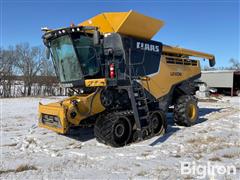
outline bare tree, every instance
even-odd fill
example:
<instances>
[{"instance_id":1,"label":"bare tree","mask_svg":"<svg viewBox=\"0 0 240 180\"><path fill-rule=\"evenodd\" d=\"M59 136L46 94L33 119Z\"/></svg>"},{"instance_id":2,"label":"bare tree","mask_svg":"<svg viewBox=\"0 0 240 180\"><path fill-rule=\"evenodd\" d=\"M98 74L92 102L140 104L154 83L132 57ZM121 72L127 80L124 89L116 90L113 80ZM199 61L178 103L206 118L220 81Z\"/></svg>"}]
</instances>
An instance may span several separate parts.
<instances>
[{"instance_id":1,"label":"bare tree","mask_svg":"<svg viewBox=\"0 0 240 180\"><path fill-rule=\"evenodd\" d=\"M240 70L240 62L236 59L232 58L228 61L233 65L230 67L231 69Z\"/></svg>"},{"instance_id":2,"label":"bare tree","mask_svg":"<svg viewBox=\"0 0 240 180\"><path fill-rule=\"evenodd\" d=\"M16 65L24 77L24 95L26 95L30 96L31 94L31 90L34 79L40 71L42 66L42 62L44 58L44 51L42 47L29 47L31 46L27 43L24 43L16 45L16 52L17 58ZM27 88L27 92L26 90Z\"/></svg>"},{"instance_id":3,"label":"bare tree","mask_svg":"<svg viewBox=\"0 0 240 180\"><path fill-rule=\"evenodd\" d=\"M42 62L42 69L41 67L40 74L43 76L56 76L54 68L52 61L45 58L44 58Z\"/></svg>"},{"instance_id":4,"label":"bare tree","mask_svg":"<svg viewBox=\"0 0 240 180\"><path fill-rule=\"evenodd\" d=\"M205 66L201 69L205 71L214 70L240 70L240 62L236 59L232 58L228 61L231 63L231 66L223 66L215 68L213 67Z\"/></svg>"},{"instance_id":5,"label":"bare tree","mask_svg":"<svg viewBox=\"0 0 240 180\"><path fill-rule=\"evenodd\" d=\"M13 97L27 95L52 95L65 93L65 89L61 88L56 77L54 68L51 60L47 60L45 57L45 52L42 46L35 47L31 47L28 43L21 43L14 47L10 47L6 49L0 48L0 97Z\"/></svg>"},{"instance_id":6,"label":"bare tree","mask_svg":"<svg viewBox=\"0 0 240 180\"><path fill-rule=\"evenodd\" d=\"M14 73L15 68L16 56L15 51L13 47L10 47L6 50L1 49L0 52L0 84L2 87L2 89L1 96L6 97L10 97L11 95L11 89L13 81L13 79L12 77Z\"/></svg>"},{"instance_id":7,"label":"bare tree","mask_svg":"<svg viewBox=\"0 0 240 180\"><path fill-rule=\"evenodd\" d=\"M54 86L53 80L52 82L53 77L57 77L56 76L54 68L52 61L47 59L46 57L42 62L42 67L40 73L42 77L42 82L39 82L39 88L41 88L42 90L43 95L47 95L52 94L54 95L54 89L56 85ZM43 88L42 87L43 85Z\"/></svg>"}]
</instances>

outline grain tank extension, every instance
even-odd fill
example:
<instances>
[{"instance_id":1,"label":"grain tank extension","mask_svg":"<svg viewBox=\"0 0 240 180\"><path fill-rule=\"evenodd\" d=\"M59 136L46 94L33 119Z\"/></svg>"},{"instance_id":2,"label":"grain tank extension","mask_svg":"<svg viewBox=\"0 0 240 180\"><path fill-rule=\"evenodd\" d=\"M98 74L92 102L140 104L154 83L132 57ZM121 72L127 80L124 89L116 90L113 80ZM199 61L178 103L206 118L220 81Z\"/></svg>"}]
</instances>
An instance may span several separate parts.
<instances>
[{"instance_id":1,"label":"grain tank extension","mask_svg":"<svg viewBox=\"0 0 240 180\"><path fill-rule=\"evenodd\" d=\"M58 102L45 105L39 103L39 126L49 129L62 134L67 134L72 127L94 124L94 134L98 141L116 147L123 146L130 143L139 141L165 132L167 127L166 114L168 107L174 105L174 120L178 125L190 126L196 123L198 119L198 111L197 100L194 96L195 93L193 81L201 76L200 65L200 58L208 59L210 66L214 66L215 60L213 55L187 49L169 46L157 41L150 40L164 25L163 21L146 16L133 11L128 12L108 13L103 13L79 24L64 28L54 30L44 29L43 41L48 50L46 54L51 56L56 72L60 82L64 87L68 87L71 92L71 96Z\"/></svg>"}]
</instances>

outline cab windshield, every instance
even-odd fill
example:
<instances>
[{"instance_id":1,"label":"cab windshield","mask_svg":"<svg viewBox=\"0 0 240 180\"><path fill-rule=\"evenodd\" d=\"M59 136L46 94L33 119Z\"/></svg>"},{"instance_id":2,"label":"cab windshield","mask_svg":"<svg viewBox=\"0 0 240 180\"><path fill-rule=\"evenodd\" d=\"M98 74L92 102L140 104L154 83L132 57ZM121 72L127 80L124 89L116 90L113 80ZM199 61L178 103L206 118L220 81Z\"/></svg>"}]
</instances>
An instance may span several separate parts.
<instances>
[{"instance_id":1,"label":"cab windshield","mask_svg":"<svg viewBox=\"0 0 240 180\"><path fill-rule=\"evenodd\" d=\"M78 34L74 35L65 35L52 40L51 45L53 60L56 70L61 82L69 82L83 79L84 76L92 76L98 73L99 72L99 68L97 60L97 54L95 49L93 45L93 41L91 37L89 37L82 35Z\"/></svg>"}]
</instances>

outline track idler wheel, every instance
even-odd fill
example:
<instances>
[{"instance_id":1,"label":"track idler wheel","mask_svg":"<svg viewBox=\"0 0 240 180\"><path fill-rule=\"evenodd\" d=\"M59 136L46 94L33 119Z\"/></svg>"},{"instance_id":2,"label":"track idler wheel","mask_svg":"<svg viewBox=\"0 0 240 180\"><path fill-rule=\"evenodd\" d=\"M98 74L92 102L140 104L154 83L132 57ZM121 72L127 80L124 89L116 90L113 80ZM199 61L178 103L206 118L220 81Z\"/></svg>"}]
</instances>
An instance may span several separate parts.
<instances>
[{"instance_id":1,"label":"track idler wheel","mask_svg":"<svg viewBox=\"0 0 240 180\"><path fill-rule=\"evenodd\" d=\"M111 108L113 106L114 100L114 96L113 91L106 89L102 91L100 96L101 104L106 108Z\"/></svg>"},{"instance_id":2,"label":"track idler wheel","mask_svg":"<svg viewBox=\"0 0 240 180\"><path fill-rule=\"evenodd\" d=\"M153 134L155 135L164 134L166 132L167 124L166 120L166 116L164 112L160 110L156 111L153 111L150 116L150 120L152 125L152 129L151 129Z\"/></svg>"},{"instance_id":3,"label":"track idler wheel","mask_svg":"<svg viewBox=\"0 0 240 180\"><path fill-rule=\"evenodd\" d=\"M94 133L97 140L102 143L115 147L120 147L125 145L128 144L130 139L132 135L132 125L129 117L120 113L114 112L105 114L99 116L94 127Z\"/></svg>"}]
</instances>

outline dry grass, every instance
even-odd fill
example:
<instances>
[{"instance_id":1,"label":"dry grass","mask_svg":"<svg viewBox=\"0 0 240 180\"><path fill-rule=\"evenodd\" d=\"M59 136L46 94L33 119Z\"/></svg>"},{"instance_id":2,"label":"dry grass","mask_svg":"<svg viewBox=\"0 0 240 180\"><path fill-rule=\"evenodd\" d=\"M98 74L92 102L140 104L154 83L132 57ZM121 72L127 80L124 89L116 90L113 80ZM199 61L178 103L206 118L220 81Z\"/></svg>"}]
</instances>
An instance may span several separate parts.
<instances>
[{"instance_id":1,"label":"dry grass","mask_svg":"<svg viewBox=\"0 0 240 180\"><path fill-rule=\"evenodd\" d=\"M168 171L168 168L162 167L158 167L157 170L157 171L160 175L163 171Z\"/></svg>"},{"instance_id":2,"label":"dry grass","mask_svg":"<svg viewBox=\"0 0 240 180\"><path fill-rule=\"evenodd\" d=\"M186 141L188 142L186 143L194 144L200 140L197 139L191 139Z\"/></svg>"},{"instance_id":3,"label":"dry grass","mask_svg":"<svg viewBox=\"0 0 240 180\"><path fill-rule=\"evenodd\" d=\"M11 173L11 172L15 173L31 170L36 170L38 169L34 166L28 165L22 165L18 166L14 171L14 169L2 170L0 170L0 174Z\"/></svg>"},{"instance_id":4,"label":"dry grass","mask_svg":"<svg viewBox=\"0 0 240 180\"><path fill-rule=\"evenodd\" d=\"M187 180L190 179L191 179L191 180L195 178L189 175L186 176L183 178Z\"/></svg>"},{"instance_id":5,"label":"dry grass","mask_svg":"<svg viewBox=\"0 0 240 180\"><path fill-rule=\"evenodd\" d=\"M1 146L10 146L10 147L18 145L16 144L18 143L14 143L10 144L6 144Z\"/></svg>"},{"instance_id":6,"label":"dry grass","mask_svg":"<svg viewBox=\"0 0 240 180\"><path fill-rule=\"evenodd\" d=\"M197 153L192 156L197 160L201 159L203 157L201 153L201 152Z\"/></svg>"},{"instance_id":7,"label":"dry grass","mask_svg":"<svg viewBox=\"0 0 240 180\"><path fill-rule=\"evenodd\" d=\"M194 177L189 175L188 175L183 178L185 179L192 179L190 180L194 179Z\"/></svg>"},{"instance_id":8,"label":"dry grass","mask_svg":"<svg viewBox=\"0 0 240 180\"><path fill-rule=\"evenodd\" d=\"M137 172L137 176L146 176L147 174L147 172L146 171L142 171L138 173Z\"/></svg>"},{"instance_id":9,"label":"dry grass","mask_svg":"<svg viewBox=\"0 0 240 180\"><path fill-rule=\"evenodd\" d=\"M219 145L212 147L211 148L212 151L217 151L228 147L223 144L220 145Z\"/></svg>"},{"instance_id":10,"label":"dry grass","mask_svg":"<svg viewBox=\"0 0 240 180\"><path fill-rule=\"evenodd\" d=\"M142 166L141 165L137 163L133 164L138 167Z\"/></svg>"},{"instance_id":11,"label":"dry grass","mask_svg":"<svg viewBox=\"0 0 240 180\"><path fill-rule=\"evenodd\" d=\"M230 159L235 157L235 154L225 154L221 157L228 158Z\"/></svg>"},{"instance_id":12,"label":"dry grass","mask_svg":"<svg viewBox=\"0 0 240 180\"><path fill-rule=\"evenodd\" d=\"M8 173L12 172L15 172L15 170L14 170L8 169L10 170L0 170L0 174Z\"/></svg>"},{"instance_id":13,"label":"dry grass","mask_svg":"<svg viewBox=\"0 0 240 180\"><path fill-rule=\"evenodd\" d=\"M209 144L217 141L217 138L216 137L212 137L210 136L206 138L196 139L191 139L186 142L192 144L196 145Z\"/></svg>"},{"instance_id":14,"label":"dry grass","mask_svg":"<svg viewBox=\"0 0 240 180\"><path fill-rule=\"evenodd\" d=\"M180 157L182 156L178 154L176 154L171 157L181 158Z\"/></svg>"},{"instance_id":15,"label":"dry grass","mask_svg":"<svg viewBox=\"0 0 240 180\"><path fill-rule=\"evenodd\" d=\"M208 133L208 131L206 130L200 130L199 133Z\"/></svg>"},{"instance_id":16,"label":"dry grass","mask_svg":"<svg viewBox=\"0 0 240 180\"><path fill-rule=\"evenodd\" d=\"M37 144L36 140L34 138L31 138L26 140L29 144Z\"/></svg>"},{"instance_id":17,"label":"dry grass","mask_svg":"<svg viewBox=\"0 0 240 180\"><path fill-rule=\"evenodd\" d=\"M203 157L200 154L201 154L208 151L209 150L210 150L216 146L218 145L219 141L221 141L222 140L217 138L217 137L210 136L208 137L193 138L186 141L186 145L191 146L192 146L192 148L189 148L192 153L192 150L191 149L193 148L193 152L197 154L199 154L199 155L195 156L195 159L200 159ZM223 140L222 141L223 143Z\"/></svg>"},{"instance_id":18,"label":"dry grass","mask_svg":"<svg viewBox=\"0 0 240 180\"><path fill-rule=\"evenodd\" d=\"M28 165L21 165L18 167L17 168L15 171L15 172L19 172L31 170L36 170L38 169L34 166Z\"/></svg>"},{"instance_id":19,"label":"dry grass","mask_svg":"<svg viewBox=\"0 0 240 180\"><path fill-rule=\"evenodd\" d=\"M148 152L144 152L140 155L145 157L149 155L151 154Z\"/></svg>"},{"instance_id":20,"label":"dry grass","mask_svg":"<svg viewBox=\"0 0 240 180\"><path fill-rule=\"evenodd\" d=\"M75 142L71 142L67 145L71 146L75 145Z\"/></svg>"},{"instance_id":21,"label":"dry grass","mask_svg":"<svg viewBox=\"0 0 240 180\"><path fill-rule=\"evenodd\" d=\"M221 159L218 157L214 157L209 159L211 161L219 161L220 163Z\"/></svg>"},{"instance_id":22,"label":"dry grass","mask_svg":"<svg viewBox=\"0 0 240 180\"><path fill-rule=\"evenodd\" d=\"M24 119L24 117L22 116L16 116L13 118L20 119Z\"/></svg>"}]
</instances>

